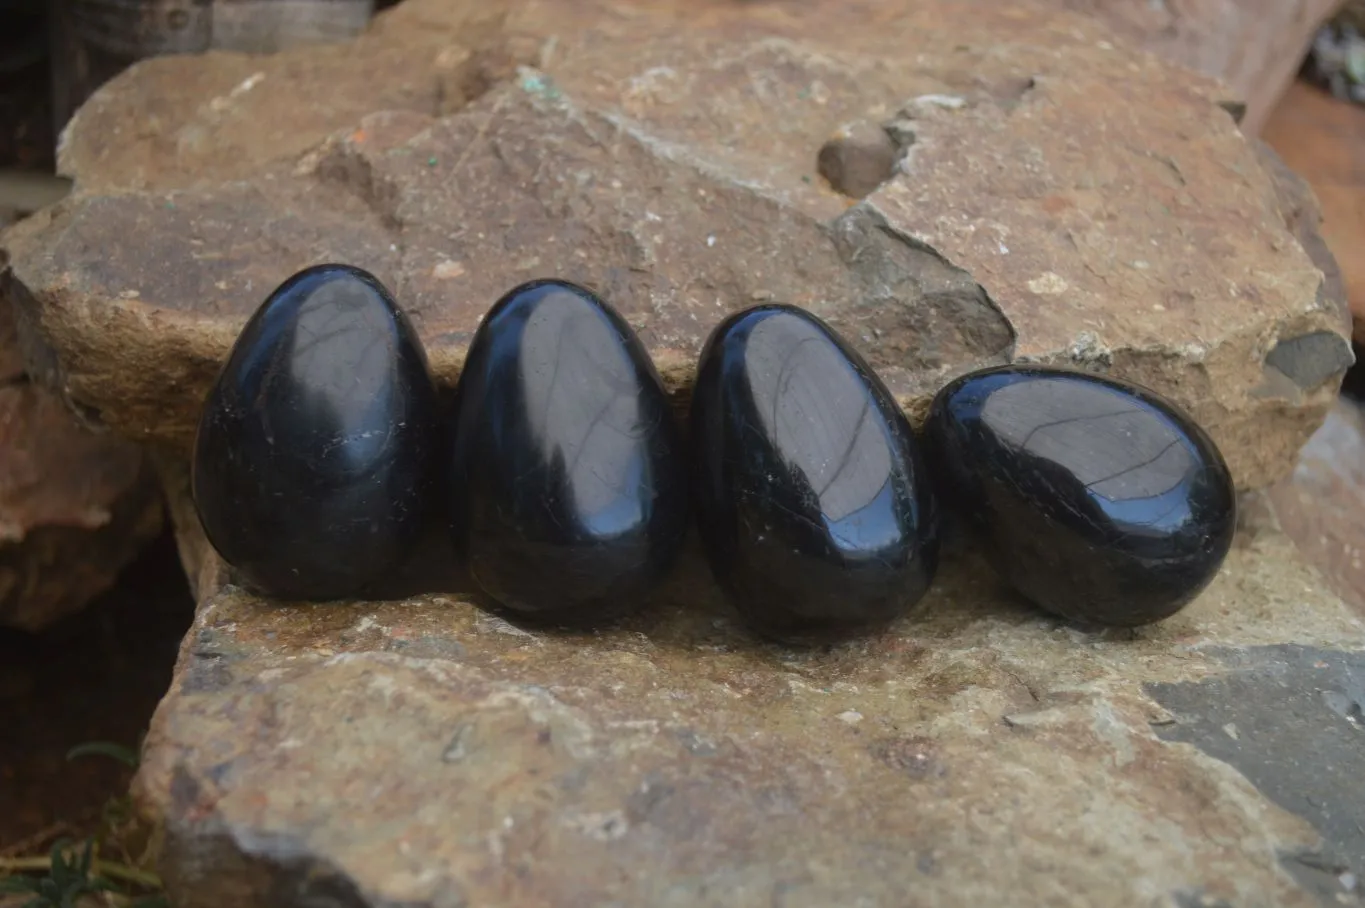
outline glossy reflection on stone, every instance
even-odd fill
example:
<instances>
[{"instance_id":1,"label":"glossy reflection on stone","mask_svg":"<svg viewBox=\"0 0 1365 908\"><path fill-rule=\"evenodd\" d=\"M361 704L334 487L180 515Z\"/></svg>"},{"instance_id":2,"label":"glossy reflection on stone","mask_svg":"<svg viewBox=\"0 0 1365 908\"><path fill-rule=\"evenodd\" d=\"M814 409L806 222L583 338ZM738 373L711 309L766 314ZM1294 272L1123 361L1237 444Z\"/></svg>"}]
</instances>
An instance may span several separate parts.
<instances>
[{"instance_id":1,"label":"glossy reflection on stone","mask_svg":"<svg viewBox=\"0 0 1365 908\"><path fill-rule=\"evenodd\" d=\"M192 492L201 523L211 544L248 585L265 594L288 599L324 600L355 595L399 566L417 541L434 491L436 394L419 339L385 288L370 274L348 266L324 265L302 271L281 285L246 324L205 404L193 455Z\"/></svg>"},{"instance_id":2,"label":"glossy reflection on stone","mask_svg":"<svg viewBox=\"0 0 1365 908\"><path fill-rule=\"evenodd\" d=\"M926 427L926 442L945 507L960 517L1009 584L1044 609L1084 623L1135 626L1168 617L1193 599L1213 578L1230 547L1236 523L1235 493L1227 466L1210 437L1187 416L1149 390L1093 375L1032 366L1010 366L969 374L951 383L935 398Z\"/></svg>"},{"instance_id":3,"label":"glossy reflection on stone","mask_svg":"<svg viewBox=\"0 0 1365 908\"><path fill-rule=\"evenodd\" d=\"M681 439L657 373L639 339L617 313L585 289L560 281L539 281L513 289L493 306L473 339L459 386L451 477L453 533L476 584L500 606L548 621L580 625L605 620L635 609L677 555L687 526L686 471Z\"/></svg>"},{"instance_id":4,"label":"glossy reflection on stone","mask_svg":"<svg viewBox=\"0 0 1365 908\"><path fill-rule=\"evenodd\" d=\"M890 393L856 352L819 319L795 307L772 305L755 308L728 318L713 332L701 356L691 412L698 524L713 572L735 606L760 634L794 642L814 642L874 629L905 613L927 591L938 561L938 515L911 428Z\"/></svg>"}]
</instances>

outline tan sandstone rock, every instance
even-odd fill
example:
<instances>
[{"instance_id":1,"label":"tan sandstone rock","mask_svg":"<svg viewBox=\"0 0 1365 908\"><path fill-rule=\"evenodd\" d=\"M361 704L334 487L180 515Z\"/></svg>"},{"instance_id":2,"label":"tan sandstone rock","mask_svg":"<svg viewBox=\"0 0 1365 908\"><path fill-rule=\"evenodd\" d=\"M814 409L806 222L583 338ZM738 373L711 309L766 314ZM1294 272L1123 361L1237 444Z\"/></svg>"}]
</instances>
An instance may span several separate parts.
<instances>
[{"instance_id":1,"label":"tan sandstone rock","mask_svg":"<svg viewBox=\"0 0 1365 908\"><path fill-rule=\"evenodd\" d=\"M1230 106L1243 110L1242 126L1249 135L1259 134L1281 94L1290 85L1318 28L1341 4L1341 0L1060 0L1060 5L1095 15L1110 26L1116 34L1172 61L1224 80L1230 90Z\"/></svg>"},{"instance_id":2,"label":"tan sandstone rock","mask_svg":"<svg viewBox=\"0 0 1365 908\"><path fill-rule=\"evenodd\" d=\"M138 799L167 825L162 871L178 908L299 905L390 906L536 905L769 906L1304 906L1361 904L1348 876L1363 869L1365 804L1357 783L1365 763L1351 709L1359 710L1362 624L1272 527L1249 526L1211 590L1178 617L1141 631L1082 632L1026 609L972 556L951 557L920 611L880 636L828 649L801 652L757 643L740 630L692 553L645 612L620 628L580 636L522 629L479 611L459 589L397 601L298 606L256 600L230 585L196 529L182 485L174 499L201 605L146 745Z\"/></svg>"},{"instance_id":3,"label":"tan sandstone rock","mask_svg":"<svg viewBox=\"0 0 1365 908\"><path fill-rule=\"evenodd\" d=\"M1026 6L974 5L970 16L933 4L754 4L416 3L397 8L356 44L254 58L217 54L143 62L94 98L72 123L60 160L77 185L73 198L19 228L10 241L25 328L51 346L62 391L125 435L187 447L202 396L245 317L280 280L303 265L338 258L375 270L413 314L443 382L452 383L479 315L507 287L534 276L561 275L599 288L639 330L672 387L684 396L702 338L723 313L769 298L806 305L850 335L914 415L945 380L967 368L1014 359L1070 363L1140 380L1182 402L1223 444L1240 485L1254 488L1282 475L1327 410L1349 356L1340 301L1286 229L1275 183L1219 102L1226 94L1215 84L1115 46L1095 22ZM845 136L867 135L868 125L884 127L902 150L893 174L858 203L825 183L819 164Z\"/></svg>"},{"instance_id":4,"label":"tan sandstone rock","mask_svg":"<svg viewBox=\"0 0 1365 908\"><path fill-rule=\"evenodd\" d=\"M638 329L683 405L699 343L723 314L767 298L805 304L847 332L913 414L950 375L1013 358L1069 363L1143 380L1182 402L1218 436L1244 488L1281 476L1328 408L1348 357L1342 301L1294 237L1311 236L1315 210L1290 181L1278 180L1221 107L1223 88L1121 47L1095 22L1041 7L992 2L447 2L408 0L353 45L250 59L226 55L145 62L98 94L73 122L61 156L77 194L12 236L13 284L33 358L83 413L157 446L199 612L146 744L138 801L166 827L162 871L179 908L279 906L692 905L1310 906L1356 900L1365 865L1364 751L1358 746L1362 623L1254 510L1224 573L1187 612L1143 631L1086 633L1025 609L971 555L953 554L920 611L877 637L814 652L763 646L741 632L692 552L645 611L622 627L576 636L524 630L478 611L457 582L405 600L296 606L244 595L203 541L187 497L184 458L203 394L245 317L280 279L308 263L339 258L376 270L412 313L443 382L452 383L480 314L514 282L554 273L601 289ZM893 170L872 185L887 153L877 127L894 143Z\"/></svg>"}]
</instances>

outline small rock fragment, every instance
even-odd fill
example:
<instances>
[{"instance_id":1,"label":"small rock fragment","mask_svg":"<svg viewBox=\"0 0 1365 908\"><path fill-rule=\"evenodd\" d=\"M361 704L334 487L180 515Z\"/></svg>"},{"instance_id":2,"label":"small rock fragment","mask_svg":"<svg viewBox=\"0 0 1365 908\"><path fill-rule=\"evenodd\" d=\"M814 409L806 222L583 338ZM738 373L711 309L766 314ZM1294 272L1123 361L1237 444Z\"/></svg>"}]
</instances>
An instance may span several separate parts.
<instances>
[{"instance_id":1,"label":"small rock fragment","mask_svg":"<svg viewBox=\"0 0 1365 908\"><path fill-rule=\"evenodd\" d=\"M820 148L817 161L818 171L836 191L853 198L864 198L892 176L900 149L886 129L864 120L843 127Z\"/></svg>"}]
</instances>

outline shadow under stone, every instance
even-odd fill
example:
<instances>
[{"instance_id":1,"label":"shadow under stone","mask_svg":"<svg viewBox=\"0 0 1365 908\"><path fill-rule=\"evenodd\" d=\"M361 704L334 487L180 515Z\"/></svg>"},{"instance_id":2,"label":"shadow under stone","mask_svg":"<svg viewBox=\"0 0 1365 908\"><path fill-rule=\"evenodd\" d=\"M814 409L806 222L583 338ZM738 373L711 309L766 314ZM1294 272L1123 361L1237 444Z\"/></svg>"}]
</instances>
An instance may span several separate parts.
<instances>
[{"instance_id":1,"label":"shadow under stone","mask_svg":"<svg viewBox=\"0 0 1365 908\"><path fill-rule=\"evenodd\" d=\"M65 756L73 746L101 740L135 748L170 680L180 643L193 617L193 604L172 538L167 533L121 574L118 585L80 612L37 634L0 628L0 852L42 853L51 838L61 835L78 838L98 829L102 807L109 798L126 793L130 771L115 760L97 757L70 762Z\"/></svg>"}]
</instances>

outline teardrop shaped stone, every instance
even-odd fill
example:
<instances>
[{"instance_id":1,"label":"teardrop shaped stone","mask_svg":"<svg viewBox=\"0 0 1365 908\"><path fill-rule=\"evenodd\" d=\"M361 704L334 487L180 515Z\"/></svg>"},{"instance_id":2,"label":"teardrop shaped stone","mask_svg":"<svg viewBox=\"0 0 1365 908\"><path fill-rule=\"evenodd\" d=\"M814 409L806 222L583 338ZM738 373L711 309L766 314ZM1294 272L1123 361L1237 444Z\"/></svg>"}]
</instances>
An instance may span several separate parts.
<instances>
[{"instance_id":1,"label":"teardrop shaped stone","mask_svg":"<svg viewBox=\"0 0 1365 908\"><path fill-rule=\"evenodd\" d=\"M936 395L926 425L926 440L945 508L959 517L1008 583L1043 609L1080 622L1132 627L1168 617L1192 600L1214 577L1231 545L1236 523L1236 500L1230 472L1212 439L1188 416L1150 390L1087 373L1032 366L1006 366L964 375Z\"/></svg>"},{"instance_id":2,"label":"teardrop shaped stone","mask_svg":"<svg viewBox=\"0 0 1365 908\"><path fill-rule=\"evenodd\" d=\"M398 567L417 543L433 492L437 431L436 393L421 342L387 290L368 272L342 265L321 265L295 274L274 291L246 324L204 405L193 454L192 493L202 526L212 546L255 590L279 598L321 600L353 596Z\"/></svg>"},{"instance_id":3,"label":"teardrop shaped stone","mask_svg":"<svg viewBox=\"0 0 1365 908\"><path fill-rule=\"evenodd\" d=\"M695 500L701 537L717 581L746 620L763 635L799 643L835 638L877 628L908 611L926 592L937 566L938 515L912 430L891 394L862 359L843 339L816 317L795 307L769 304L734 315L716 327L702 352L691 410L692 441L696 462Z\"/></svg>"},{"instance_id":4,"label":"teardrop shaped stone","mask_svg":"<svg viewBox=\"0 0 1365 908\"><path fill-rule=\"evenodd\" d=\"M546 280L515 287L492 307L472 341L458 389L451 478L453 538L479 588L504 608L558 623L589 624L634 610L673 561L685 536L687 521L686 470L681 438L659 377L642 344L622 317L588 290L563 281Z\"/></svg>"}]
</instances>

